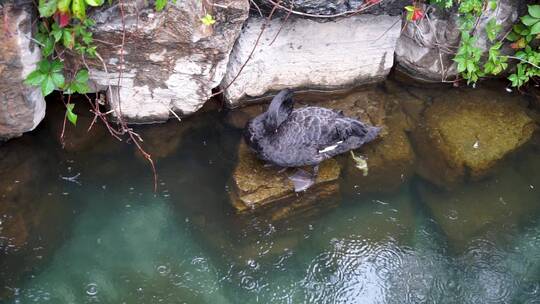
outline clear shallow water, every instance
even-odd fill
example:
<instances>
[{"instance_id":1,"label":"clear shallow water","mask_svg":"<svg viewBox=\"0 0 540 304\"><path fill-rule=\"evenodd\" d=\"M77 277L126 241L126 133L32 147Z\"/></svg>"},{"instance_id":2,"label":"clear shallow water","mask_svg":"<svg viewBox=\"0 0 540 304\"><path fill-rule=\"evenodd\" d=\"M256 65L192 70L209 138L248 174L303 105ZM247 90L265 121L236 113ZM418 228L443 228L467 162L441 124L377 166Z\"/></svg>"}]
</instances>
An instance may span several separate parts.
<instances>
[{"instance_id":1,"label":"clear shallow water","mask_svg":"<svg viewBox=\"0 0 540 304\"><path fill-rule=\"evenodd\" d=\"M54 118L35 133L0 147L7 152L1 162L21 162L2 170L12 170L8 180L2 180L1 198L15 197L18 208L1 209L4 222L21 217L26 219L27 234L18 231L0 239L0 261L1 303L540 303L540 163L537 150L531 147L510 158L493 177L443 194L422 180L414 178L395 193L366 195L344 190L338 207L325 209L315 215L271 223L266 217L251 215L237 216L229 204L227 184L236 161L236 148L241 134L224 123L224 114L212 112L204 114L181 125L175 123L144 129L142 134L165 139L173 148L156 149L154 156L172 149L170 155L157 160L160 187L157 195L153 195L151 175L146 163L135 153L131 145L118 144L106 136L97 134L91 148L62 150L59 144L50 140L57 130ZM79 174L79 184L61 179Z\"/></svg>"}]
</instances>

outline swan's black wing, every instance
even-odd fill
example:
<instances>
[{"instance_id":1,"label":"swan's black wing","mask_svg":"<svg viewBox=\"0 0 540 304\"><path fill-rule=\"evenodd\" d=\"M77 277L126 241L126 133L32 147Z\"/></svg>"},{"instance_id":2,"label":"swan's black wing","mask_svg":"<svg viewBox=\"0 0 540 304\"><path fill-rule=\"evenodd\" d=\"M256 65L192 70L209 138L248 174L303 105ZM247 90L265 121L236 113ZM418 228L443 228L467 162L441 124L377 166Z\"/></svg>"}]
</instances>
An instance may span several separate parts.
<instances>
[{"instance_id":1,"label":"swan's black wing","mask_svg":"<svg viewBox=\"0 0 540 304\"><path fill-rule=\"evenodd\" d=\"M274 160L275 163L281 166L295 166L314 165L319 163L324 160L358 147L363 143L363 139L368 132L370 127L354 119L346 117L339 113L328 109L315 107L308 107L294 110L287 120L277 129L271 141L271 150L265 150L269 153L268 158Z\"/></svg>"},{"instance_id":2,"label":"swan's black wing","mask_svg":"<svg viewBox=\"0 0 540 304\"><path fill-rule=\"evenodd\" d=\"M327 109L315 107L307 107L296 111L291 115L287 125L283 129L289 131L288 137L293 137L296 139L289 142L302 146L314 146L319 150L323 150L329 147L345 141L351 137L357 137L364 138L369 133L370 127L355 119L343 116L344 114Z\"/></svg>"},{"instance_id":3,"label":"swan's black wing","mask_svg":"<svg viewBox=\"0 0 540 304\"><path fill-rule=\"evenodd\" d=\"M291 146L320 148L336 142L340 140L339 134L336 131L334 126L336 121L344 118L340 114L328 109L316 107L307 107L293 111L286 123L278 131L277 138L281 140L285 139L285 143Z\"/></svg>"}]
</instances>

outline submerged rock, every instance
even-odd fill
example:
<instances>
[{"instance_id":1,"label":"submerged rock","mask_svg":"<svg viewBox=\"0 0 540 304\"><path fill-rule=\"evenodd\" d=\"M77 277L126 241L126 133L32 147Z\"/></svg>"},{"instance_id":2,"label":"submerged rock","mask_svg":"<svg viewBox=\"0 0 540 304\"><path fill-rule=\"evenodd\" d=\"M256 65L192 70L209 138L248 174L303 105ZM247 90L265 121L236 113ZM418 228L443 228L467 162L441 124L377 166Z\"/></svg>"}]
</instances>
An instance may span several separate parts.
<instances>
[{"instance_id":1,"label":"submerged rock","mask_svg":"<svg viewBox=\"0 0 540 304\"><path fill-rule=\"evenodd\" d=\"M290 169L280 173L275 167L269 167L259 160L254 153L250 151L246 144L242 142L239 147L238 158L238 163L232 175L232 182L233 188L230 194L232 204L238 212L245 212L262 207L276 206L282 203L288 203L285 207L272 214L275 220L280 219L285 217L296 209L308 209L315 207L313 203L331 196L337 194L339 186L337 181L340 173L340 168L336 160L332 159L322 162L320 165L319 173L314 185L309 188L305 193L295 193L293 185L287 176L291 173Z\"/></svg>"},{"instance_id":2,"label":"submerged rock","mask_svg":"<svg viewBox=\"0 0 540 304\"><path fill-rule=\"evenodd\" d=\"M202 107L211 95L211 90L219 85L224 75L231 49L248 15L249 4L248 0L231 0L223 1L218 5L213 5L209 2L196 0L186 0L168 3L166 9L161 12L156 12L151 1L124 1L126 40L123 48L122 79L118 81L122 59L117 48L110 45L121 45L123 24L118 4L107 6L93 13L96 24L93 28L96 45L108 68L108 74L100 61L91 62L90 78L95 84L95 90L106 90L110 84L113 92L108 91L108 101L111 107L129 120L135 122L145 122L166 121L170 116L172 111L185 115L193 113ZM209 26L203 25L200 20L207 12L216 19L216 24Z\"/></svg>"},{"instance_id":3,"label":"submerged rock","mask_svg":"<svg viewBox=\"0 0 540 304\"><path fill-rule=\"evenodd\" d=\"M149 126L144 126L138 133L143 139L143 145L146 152L149 153L154 160L165 158L175 153L178 149L186 132L192 127L191 125L179 124L178 121L171 121L164 124L157 124ZM147 161L135 145L135 155L146 162Z\"/></svg>"},{"instance_id":4,"label":"submerged rock","mask_svg":"<svg viewBox=\"0 0 540 304\"><path fill-rule=\"evenodd\" d=\"M494 165L508 154L521 146L530 139L536 126L533 121L526 113L526 109L519 104L519 99L498 92L483 90L467 90L463 91L450 91L443 95L425 110L423 125L413 133L414 145L419 160L418 173L423 177L438 185L449 188L463 181L468 177L475 179L485 176Z\"/></svg>"},{"instance_id":5,"label":"submerged rock","mask_svg":"<svg viewBox=\"0 0 540 304\"><path fill-rule=\"evenodd\" d=\"M315 223L315 229L312 233L315 242L323 246L338 239L346 240L352 236L356 239L362 239L368 246L391 240L408 244L416 228L416 210L415 205L408 191L404 191L396 194L387 194L383 195L379 194L371 196L352 196L345 199L346 203L334 212Z\"/></svg>"},{"instance_id":6,"label":"submerged rock","mask_svg":"<svg viewBox=\"0 0 540 304\"><path fill-rule=\"evenodd\" d=\"M286 88L309 88L331 90L381 80L388 74L393 64L393 55L400 28L398 17L361 15L324 22L291 18L285 22L275 19L267 23L262 18L253 18L248 21L231 54L231 58L222 85L225 89L225 97L230 106L234 107L239 105L243 99L247 99L263 95L271 91L276 91ZM264 24L267 24L255 52L251 55L251 51L260 34ZM238 76L238 73L250 55L252 57Z\"/></svg>"},{"instance_id":7,"label":"submerged rock","mask_svg":"<svg viewBox=\"0 0 540 304\"><path fill-rule=\"evenodd\" d=\"M2 18L0 30L0 66L0 140L16 137L34 129L45 116L45 101L39 87L29 86L22 84L26 77L36 68L36 64L41 58L41 53L39 47L31 39L34 26L34 3L20 4L6 1L0 4L0 16L7 16Z\"/></svg>"},{"instance_id":8,"label":"submerged rock","mask_svg":"<svg viewBox=\"0 0 540 304\"><path fill-rule=\"evenodd\" d=\"M365 193L376 192L377 193L397 191L403 183L407 181L414 173L415 155L406 133L407 127L407 118L403 115L395 115L387 119L387 135L380 140L367 145L363 147L357 152L367 159L369 173L365 175L353 165L355 164L349 156L347 159L346 171L344 180L347 182L346 189L361 193Z\"/></svg>"},{"instance_id":9,"label":"submerged rock","mask_svg":"<svg viewBox=\"0 0 540 304\"><path fill-rule=\"evenodd\" d=\"M494 176L484 181L465 185L453 191L446 191L434 188L426 184L419 184L419 191L422 201L428 208L433 218L445 233L452 248L458 250L464 249L469 242L489 229L502 230L514 228L521 222L530 219L530 215L535 215L540 209L538 202L539 193L537 188L531 185L530 178L538 174L532 170L526 176L519 173L510 166L505 166Z\"/></svg>"}]
</instances>

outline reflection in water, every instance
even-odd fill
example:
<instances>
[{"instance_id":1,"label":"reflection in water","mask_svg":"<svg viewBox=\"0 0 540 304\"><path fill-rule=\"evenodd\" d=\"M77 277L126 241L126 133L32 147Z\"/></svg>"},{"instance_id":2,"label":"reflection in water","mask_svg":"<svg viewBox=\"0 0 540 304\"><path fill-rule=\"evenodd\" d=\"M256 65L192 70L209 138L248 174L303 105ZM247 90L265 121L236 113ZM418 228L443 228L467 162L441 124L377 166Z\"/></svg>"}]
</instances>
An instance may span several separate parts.
<instances>
[{"instance_id":1,"label":"reflection in water","mask_svg":"<svg viewBox=\"0 0 540 304\"><path fill-rule=\"evenodd\" d=\"M114 202L114 198L103 195L88 198L94 205L81 214L73 231L73 237L57 250L49 265L21 291L19 299L23 302L30 301L41 303L83 303L87 302L106 303L150 303L159 300L168 303L182 301L189 303L198 302L204 303L213 300L223 303L227 303L219 293L217 272L206 254L198 247L189 232L189 225L184 222L177 222L166 203L158 199L148 199L126 198L130 203L123 206Z\"/></svg>"},{"instance_id":2,"label":"reflection in water","mask_svg":"<svg viewBox=\"0 0 540 304\"><path fill-rule=\"evenodd\" d=\"M234 163L239 131L225 125L220 113L207 113L195 123L188 121L180 126L174 121L153 131L166 138L183 137L172 142L174 149L154 142L161 188L157 196L151 193L151 177L144 161L127 145L119 145L105 137L90 150L62 151L57 144L39 140L51 136L47 127L21 141L13 141L2 147L0 151L12 151L9 161L12 165L16 155L41 169L33 174L23 167L8 167L23 187L2 185L0 194L11 203L0 209L5 219L25 219L18 227L27 227L28 233L10 234L9 240L0 238L0 261L1 303L540 303L540 220L537 209L540 165L535 148L524 150L507 162L490 178L461 187L452 194L440 192L415 177L394 193L367 195L345 190L339 207L301 218L290 217L275 223L260 215L236 216L228 201L227 186ZM47 151L49 162L29 153L38 149ZM79 174L79 185L60 178ZM4 157L0 167L6 166ZM344 185L355 184L345 180Z\"/></svg>"}]
</instances>

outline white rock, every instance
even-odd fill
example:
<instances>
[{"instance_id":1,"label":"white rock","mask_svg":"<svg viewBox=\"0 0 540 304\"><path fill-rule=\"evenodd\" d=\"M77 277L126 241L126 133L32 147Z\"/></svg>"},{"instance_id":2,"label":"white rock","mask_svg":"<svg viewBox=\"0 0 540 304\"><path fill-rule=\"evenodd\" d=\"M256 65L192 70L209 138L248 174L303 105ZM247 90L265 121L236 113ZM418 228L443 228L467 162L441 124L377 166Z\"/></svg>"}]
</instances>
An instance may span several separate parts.
<instances>
[{"instance_id":1,"label":"white rock","mask_svg":"<svg viewBox=\"0 0 540 304\"><path fill-rule=\"evenodd\" d=\"M175 112L182 115L192 114L203 106L212 93L212 89L219 85L224 75L230 52L248 14L249 4L248 0L226 0L218 7L199 0L184 0L169 4L163 12L155 12L153 4L140 0L124 3L126 36L122 59L120 51L122 23L121 15L117 4L97 12L92 16L98 21L93 31L95 35L99 53L108 64L107 72L99 61L95 61L90 72L90 77L96 91L107 90L109 106L113 109L115 115L121 115L130 122L150 123L167 120ZM200 19L208 12L217 20L213 26L203 25ZM117 81L121 73L121 81Z\"/></svg>"},{"instance_id":2,"label":"white rock","mask_svg":"<svg viewBox=\"0 0 540 304\"><path fill-rule=\"evenodd\" d=\"M230 106L238 105L240 100L263 95L268 92L288 88L336 89L380 80L388 74L393 64L394 51L400 32L400 17L365 15L360 15L324 22L305 19L290 19L285 22L275 19L269 22L251 59L233 83L225 91L225 96ZM259 18L250 18L237 41L232 53L222 87L226 87L234 79L249 56L265 22Z\"/></svg>"},{"instance_id":3,"label":"white rock","mask_svg":"<svg viewBox=\"0 0 540 304\"><path fill-rule=\"evenodd\" d=\"M33 24L32 5L18 5L5 3L4 6L0 6L0 16L9 16L5 25L3 19L1 23L0 36L2 40L0 44L0 139L7 139L19 136L23 133L33 130L42 120L45 114L45 101L42 95L40 88L24 85L22 81L36 68L36 64L41 58L40 48L31 40ZM3 31L5 26L8 32Z\"/></svg>"}]
</instances>

